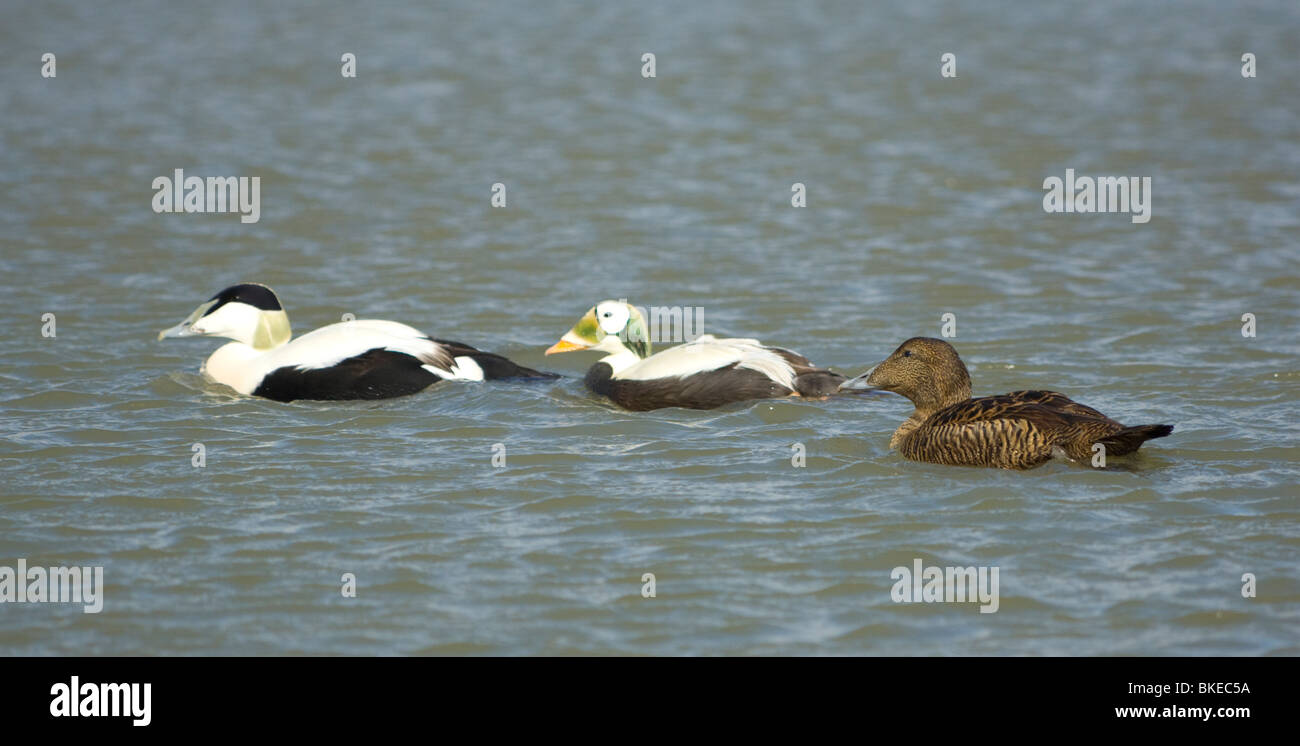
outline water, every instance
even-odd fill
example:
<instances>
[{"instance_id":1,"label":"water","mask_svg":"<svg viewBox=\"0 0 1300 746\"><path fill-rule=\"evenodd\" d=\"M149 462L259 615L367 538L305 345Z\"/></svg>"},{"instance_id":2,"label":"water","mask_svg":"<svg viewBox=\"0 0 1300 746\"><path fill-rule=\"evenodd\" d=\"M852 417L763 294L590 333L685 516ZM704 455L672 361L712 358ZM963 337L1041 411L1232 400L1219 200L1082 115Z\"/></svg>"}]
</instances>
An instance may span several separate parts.
<instances>
[{"instance_id":1,"label":"water","mask_svg":"<svg viewBox=\"0 0 1300 746\"><path fill-rule=\"evenodd\" d=\"M1300 654L1297 305L1300 282L1300 90L1294 2L1177 4L849 3L571 3L483 8L477 3L207 5L55 3L7 5L0 29L2 328L0 563L103 565L108 588L102 614L60 604L0 606L0 651L9 654ZM622 413L584 393L579 377L595 356L541 356L587 308L603 298L705 309L705 332L758 337L855 374L952 312L977 394L1053 387L1129 423L1173 422L1176 432L1103 471L1057 462L1024 474L907 463L887 449L889 434L910 410L900 398L757 402L709 412ZM220 287L242 280L263 281L278 290L299 333L351 314L397 320L567 375L556 384L459 384L383 403L275 403L239 397L197 375L215 340L154 340ZM1044 214L1041 181L1069 168L1083 175L1152 176L1154 217ZM1000 610L985 615L972 604L894 604L889 571L919 558L927 564L1000 567ZM261 218L153 213L151 180L178 167L195 176L261 176ZM957 54L957 78L938 76L941 53ZM358 55L358 78L339 76L342 53ZM57 79L39 77L44 51L57 54ZM508 208L489 207L492 183L506 184ZM808 208L790 207L792 183L808 186ZM1242 53L1257 55L1259 77L1241 78ZM657 78L639 75L645 51L657 53ZM356 574L358 597L341 596L341 574ZM1242 313L1257 315L1257 337L1242 338ZM56 314L57 337L41 336L41 314ZM1242 574L1257 576L1258 597L1242 598ZM641 597L643 573L656 575L657 598ZM807 447L807 467L792 467L792 443ZM205 444L206 467L191 466L193 443ZM491 466L495 443L506 447L506 468Z\"/></svg>"}]
</instances>

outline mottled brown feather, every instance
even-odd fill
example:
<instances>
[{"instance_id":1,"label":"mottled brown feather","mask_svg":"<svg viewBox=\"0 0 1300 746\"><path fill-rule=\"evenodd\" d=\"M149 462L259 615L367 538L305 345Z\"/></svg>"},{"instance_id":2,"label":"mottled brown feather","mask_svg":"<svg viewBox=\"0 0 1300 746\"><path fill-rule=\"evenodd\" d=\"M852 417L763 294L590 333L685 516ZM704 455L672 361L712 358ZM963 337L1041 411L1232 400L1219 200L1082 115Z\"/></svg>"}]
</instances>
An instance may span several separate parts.
<instances>
[{"instance_id":1,"label":"mottled brown feather","mask_svg":"<svg viewBox=\"0 0 1300 746\"><path fill-rule=\"evenodd\" d=\"M1095 443L1104 444L1107 455L1125 455L1134 451L1146 440L1170 434L1172 425L1125 426L1094 409L1053 391L1029 390L971 399L968 373L953 347L940 339L915 338L904 343L871 373L867 384L904 395L916 404L916 412L895 432L890 445L907 458L931 463L1023 469L1034 467L1052 458L1058 451L1077 461L1091 459Z\"/></svg>"}]
</instances>

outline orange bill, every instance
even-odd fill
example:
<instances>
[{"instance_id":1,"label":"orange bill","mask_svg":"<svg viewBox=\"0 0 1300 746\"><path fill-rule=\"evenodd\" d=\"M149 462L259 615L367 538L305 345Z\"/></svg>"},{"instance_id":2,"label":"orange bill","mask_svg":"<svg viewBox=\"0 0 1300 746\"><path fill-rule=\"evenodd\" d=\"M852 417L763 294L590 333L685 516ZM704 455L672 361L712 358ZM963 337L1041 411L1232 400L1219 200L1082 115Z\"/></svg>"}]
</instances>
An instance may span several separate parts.
<instances>
[{"instance_id":1,"label":"orange bill","mask_svg":"<svg viewBox=\"0 0 1300 746\"><path fill-rule=\"evenodd\" d=\"M549 355L557 353L586 349L587 345L576 344L563 339L546 350L544 355Z\"/></svg>"}]
</instances>

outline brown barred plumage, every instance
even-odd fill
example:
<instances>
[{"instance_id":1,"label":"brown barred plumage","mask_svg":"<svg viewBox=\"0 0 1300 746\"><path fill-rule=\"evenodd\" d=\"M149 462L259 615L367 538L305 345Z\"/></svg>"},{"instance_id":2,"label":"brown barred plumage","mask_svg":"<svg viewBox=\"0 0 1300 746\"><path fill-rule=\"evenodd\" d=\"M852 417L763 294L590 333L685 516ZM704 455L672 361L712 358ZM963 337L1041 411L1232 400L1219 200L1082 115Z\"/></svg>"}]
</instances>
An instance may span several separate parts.
<instances>
[{"instance_id":1,"label":"brown barred plumage","mask_svg":"<svg viewBox=\"0 0 1300 746\"><path fill-rule=\"evenodd\" d=\"M1173 431L1171 425L1146 425L1127 427L1095 410L1052 391L1018 391L996 396L971 399L969 374L953 347L943 340L917 337L904 342L894 353L871 372L866 385L899 393L912 401L917 410L894 434L889 445L908 459L942 464L1027 469L1044 463L1059 451L1074 460L1091 460L1095 443L1104 444L1106 456L1122 456L1134 452L1148 439L1163 437Z\"/></svg>"}]
</instances>

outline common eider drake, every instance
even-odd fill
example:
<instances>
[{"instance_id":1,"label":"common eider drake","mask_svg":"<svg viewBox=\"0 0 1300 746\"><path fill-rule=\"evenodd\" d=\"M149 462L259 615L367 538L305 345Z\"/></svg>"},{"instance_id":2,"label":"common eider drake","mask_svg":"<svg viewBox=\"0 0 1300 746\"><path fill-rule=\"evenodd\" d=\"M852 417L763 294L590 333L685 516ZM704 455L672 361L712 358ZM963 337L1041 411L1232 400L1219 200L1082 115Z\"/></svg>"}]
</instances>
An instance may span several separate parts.
<instances>
[{"instance_id":1,"label":"common eider drake","mask_svg":"<svg viewBox=\"0 0 1300 746\"><path fill-rule=\"evenodd\" d=\"M1158 424L1128 427L1055 391L1017 391L1002 395L972 398L969 374L952 345L940 339L918 337L905 341L884 361L866 374L865 385L903 395L915 405L915 412L894 432L889 445L908 459L941 464L1025 469L1037 466L1062 453L1072 460L1091 460L1094 444L1103 444L1106 456L1122 456L1136 452L1144 441L1169 435L1174 426ZM860 378L846 384L846 388L854 387Z\"/></svg>"},{"instance_id":2,"label":"common eider drake","mask_svg":"<svg viewBox=\"0 0 1300 746\"><path fill-rule=\"evenodd\" d=\"M754 339L717 338L709 334L651 355L651 342L643 315L636 307L622 301L606 300L591 308L545 355L585 349L607 353L586 373L585 386L627 410L644 411L667 407L710 409L734 402L790 396L824 397L837 391L845 376L814 366L807 358L788 350L764 346Z\"/></svg>"},{"instance_id":3,"label":"common eider drake","mask_svg":"<svg viewBox=\"0 0 1300 746\"><path fill-rule=\"evenodd\" d=\"M328 325L292 340L288 317L275 293L263 284L245 283L226 288L203 303L180 324L160 332L158 338L201 336L223 337L235 340L220 347L207 359L202 369L209 377L242 393L284 402L302 399L319 400L380 399L413 394L440 380L477 381L506 378L556 378L518 365L505 358L458 342L435 339L405 324L378 320L353 320Z\"/></svg>"}]
</instances>

